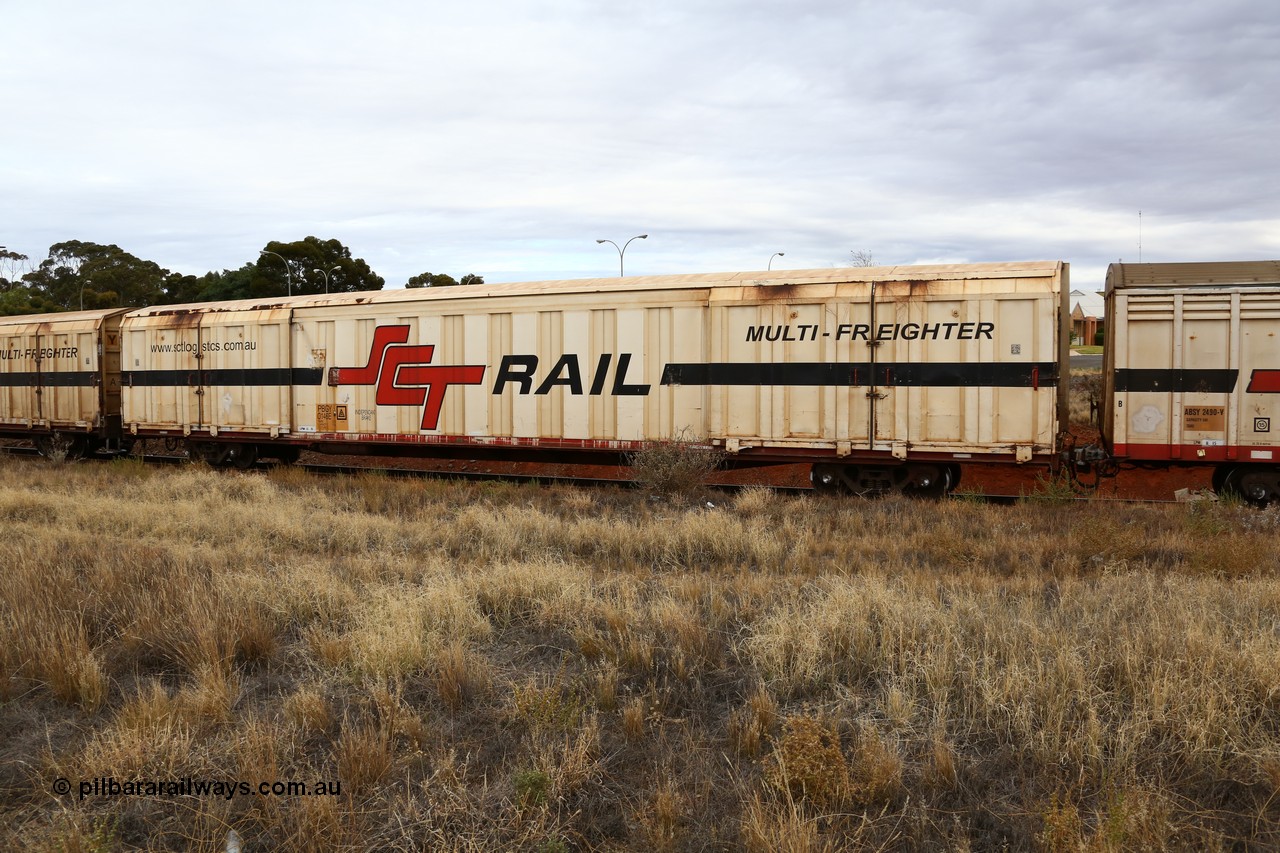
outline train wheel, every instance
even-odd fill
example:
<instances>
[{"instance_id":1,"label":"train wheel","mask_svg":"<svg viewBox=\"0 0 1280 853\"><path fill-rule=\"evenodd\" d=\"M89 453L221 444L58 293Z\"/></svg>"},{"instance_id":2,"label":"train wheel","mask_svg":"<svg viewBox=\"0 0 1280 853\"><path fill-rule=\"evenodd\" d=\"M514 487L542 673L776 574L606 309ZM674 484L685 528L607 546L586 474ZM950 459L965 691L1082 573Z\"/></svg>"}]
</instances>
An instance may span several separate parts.
<instances>
[{"instance_id":1,"label":"train wheel","mask_svg":"<svg viewBox=\"0 0 1280 853\"><path fill-rule=\"evenodd\" d=\"M276 448L275 457L283 464L289 465L298 463L302 449L292 446Z\"/></svg>"},{"instance_id":2,"label":"train wheel","mask_svg":"<svg viewBox=\"0 0 1280 853\"><path fill-rule=\"evenodd\" d=\"M1280 503L1280 468L1257 466L1238 466L1230 470L1224 479L1222 491L1224 495L1236 495L1253 506L1264 507L1273 503Z\"/></svg>"},{"instance_id":3,"label":"train wheel","mask_svg":"<svg viewBox=\"0 0 1280 853\"><path fill-rule=\"evenodd\" d=\"M86 442L82 437L57 432L35 438L35 444L38 454L52 461L59 462L66 460L77 460L84 457L86 450Z\"/></svg>"},{"instance_id":4,"label":"train wheel","mask_svg":"<svg viewBox=\"0 0 1280 853\"><path fill-rule=\"evenodd\" d=\"M219 467L226 466L230 460L231 446L226 444L214 442L189 442L187 449L188 458L194 462L203 462L212 466Z\"/></svg>"},{"instance_id":5,"label":"train wheel","mask_svg":"<svg viewBox=\"0 0 1280 853\"><path fill-rule=\"evenodd\" d=\"M903 493L912 497L935 499L943 498L953 487L952 475L950 466L917 465L909 467L908 476L901 488Z\"/></svg>"},{"instance_id":6,"label":"train wheel","mask_svg":"<svg viewBox=\"0 0 1280 853\"><path fill-rule=\"evenodd\" d=\"M843 480L839 466L816 464L812 466L810 475L811 483L815 491L824 494L836 494L843 491Z\"/></svg>"},{"instance_id":7,"label":"train wheel","mask_svg":"<svg viewBox=\"0 0 1280 853\"><path fill-rule=\"evenodd\" d=\"M227 462L240 470L248 470L254 466L258 458L258 450L256 445L250 444L239 444L229 448Z\"/></svg>"}]
</instances>

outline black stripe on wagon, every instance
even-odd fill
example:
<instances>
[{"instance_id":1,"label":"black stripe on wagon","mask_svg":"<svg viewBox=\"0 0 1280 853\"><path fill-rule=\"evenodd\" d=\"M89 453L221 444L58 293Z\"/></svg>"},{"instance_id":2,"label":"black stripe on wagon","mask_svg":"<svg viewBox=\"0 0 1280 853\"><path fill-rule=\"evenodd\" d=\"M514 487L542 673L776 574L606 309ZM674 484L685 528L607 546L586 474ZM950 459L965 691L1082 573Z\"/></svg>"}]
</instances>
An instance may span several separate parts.
<instances>
[{"instance_id":1,"label":"black stripe on wagon","mask_svg":"<svg viewBox=\"0 0 1280 853\"><path fill-rule=\"evenodd\" d=\"M1057 366L1055 362L1007 363L895 362L889 363L725 363L669 364L664 368L661 385L800 386L873 386L964 387L984 386L1003 387L1043 387L1057 385Z\"/></svg>"},{"instance_id":2,"label":"black stripe on wagon","mask_svg":"<svg viewBox=\"0 0 1280 853\"><path fill-rule=\"evenodd\" d=\"M0 387L33 387L38 385L44 387L76 387L93 386L97 384L97 373L92 371L40 372L29 371L25 372L0 373Z\"/></svg>"},{"instance_id":3,"label":"black stripe on wagon","mask_svg":"<svg viewBox=\"0 0 1280 853\"><path fill-rule=\"evenodd\" d=\"M321 385L325 371L315 368L260 368L232 369L205 370L145 370L123 371L122 384L126 387L130 387L261 386Z\"/></svg>"},{"instance_id":4,"label":"black stripe on wagon","mask_svg":"<svg viewBox=\"0 0 1280 853\"><path fill-rule=\"evenodd\" d=\"M1115 387L1117 391L1130 392L1232 393L1236 387L1239 371L1234 369L1129 369L1115 370Z\"/></svg>"}]
</instances>

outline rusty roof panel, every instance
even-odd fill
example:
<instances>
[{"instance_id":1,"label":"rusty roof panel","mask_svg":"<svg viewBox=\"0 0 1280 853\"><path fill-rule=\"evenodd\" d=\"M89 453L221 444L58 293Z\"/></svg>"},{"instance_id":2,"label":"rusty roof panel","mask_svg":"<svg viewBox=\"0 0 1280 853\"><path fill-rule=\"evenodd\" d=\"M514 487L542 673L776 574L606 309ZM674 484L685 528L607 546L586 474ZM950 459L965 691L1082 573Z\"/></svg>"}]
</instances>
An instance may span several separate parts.
<instances>
[{"instance_id":1,"label":"rusty roof panel","mask_svg":"<svg viewBox=\"0 0 1280 853\"><path fill-rule=\"evenodd\" d=\"M1204 285L1219 286L1257 284L1280 284L1280 260L1259 261L1168 263L1134 264L1128 263L1113 263L1108 268L1106 288L1108 292L1118 288Z\"/></svg>"}]
</instances>

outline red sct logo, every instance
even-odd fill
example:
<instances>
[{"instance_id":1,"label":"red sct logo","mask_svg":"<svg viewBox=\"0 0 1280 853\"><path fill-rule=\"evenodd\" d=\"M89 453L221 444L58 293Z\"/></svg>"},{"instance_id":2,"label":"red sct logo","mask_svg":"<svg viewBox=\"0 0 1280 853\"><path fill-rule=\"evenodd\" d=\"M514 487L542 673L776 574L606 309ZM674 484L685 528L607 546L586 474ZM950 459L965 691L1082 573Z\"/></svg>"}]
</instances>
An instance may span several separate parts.
<instances>
[{"instance_id":1,"label":"red sct logo","mask_svg":"<svg viewBox=\"0 0 1280 853\"><path fill-rule=\"evenodd\" d=\"M1270 369L1254 369L1251 375L1250 383L1245 393L1280 393L1280 370Z\"/></svg>"},{"instance_id":2,"label":"red sct logo","mask_svg":"<svg viewBox=\"0 0 1280 853\"><path fill-rule=\"evenodd\" d=\"M328 385L376 385L375 404L397 406L424 406L421 430L436 430L445 396L450 385L477 385L483 383L485 365L459 366L431 365L434 351L434 345L406 345L411 329L406 325L376 327L368 361L364 367L330 368Z\"/></svg>"}]
</instances>

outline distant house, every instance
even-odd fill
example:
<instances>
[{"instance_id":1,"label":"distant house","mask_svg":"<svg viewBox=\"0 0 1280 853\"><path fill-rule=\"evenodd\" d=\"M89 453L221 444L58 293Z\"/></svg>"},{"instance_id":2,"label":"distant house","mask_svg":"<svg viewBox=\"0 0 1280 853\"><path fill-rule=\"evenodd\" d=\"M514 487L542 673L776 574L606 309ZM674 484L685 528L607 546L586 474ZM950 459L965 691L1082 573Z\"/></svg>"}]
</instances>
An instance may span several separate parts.
<instances>
[{"instance_id":1,"label":"distant house","mask_svg":"<svg viewBox=\"0 0 1280 853\"><path fill-rule=\"evenodd\" d=\"M1092 345L1097 331L1105 326L1105 301L1101 293L1078 290L1072 290L1070 294L1071 312L1071 331L1073 344Z\"/></svg>"}]
</instances>

